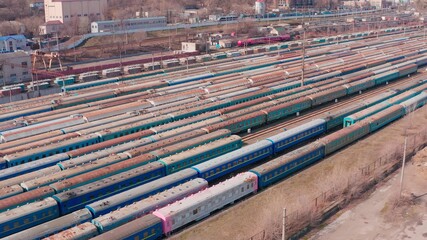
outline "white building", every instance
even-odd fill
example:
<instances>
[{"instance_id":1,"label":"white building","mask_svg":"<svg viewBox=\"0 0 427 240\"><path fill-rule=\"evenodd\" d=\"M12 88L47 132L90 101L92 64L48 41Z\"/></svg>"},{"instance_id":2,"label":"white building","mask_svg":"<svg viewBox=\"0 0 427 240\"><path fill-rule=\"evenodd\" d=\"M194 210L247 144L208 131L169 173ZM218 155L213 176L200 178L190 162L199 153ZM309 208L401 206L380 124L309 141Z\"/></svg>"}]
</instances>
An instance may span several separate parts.
<instances>
[{"instance_id":1,"label":"white building","mask_svg":"<svg viewBox=\"0 0 427 240\"><path fill-rule=\"evenodd\" d=\"M59 21L66 26L84 24L88 24L87 29L89 29L91 22L104 19L104 14L107 9L107 0L44 0L45 16L45 21L46 23Z\"/></svg>"},{"instance_id":2,"label":"white building","mask_svg":"<svg viewBox=\"0 0 427 240\"><path fill-rule=\"evenodd\" d=\"M384 8L385 2L384 0L371 0L369 1L371 6L375 6L378 9Z\"/></svg>"},{"instance_id":3,"label":"white building","mask_svg":"<svg viewBox=\"0 0 427 240\"><path fill-rule=\"evenodd\" d=\"M264 0L257 0L255 3L255 14L260 15L264 15L266 11L266 5Z\"/></svg>"},{"instance_id":4,"label":"white building","mask_svg":"<svg viewBox=\"0 0 427 240\"><path fill-rule=\"evenodd\" d=\"M12 35L8 36L0 36L0 53L13 52L19 50L28 50L26 39L24 35Z\"/></svg>"},{"instance_id":5,"label":"white building","mask_svg":"<svg viewBox=\"0 0 427 240\"><path fill-rule=\"evenodd\" d=\"M29 53L22 51L18 51L16 52L0 54L0 84L3 85L18 83L31 80L31 57Z\"/></svg>"}]
</instances>

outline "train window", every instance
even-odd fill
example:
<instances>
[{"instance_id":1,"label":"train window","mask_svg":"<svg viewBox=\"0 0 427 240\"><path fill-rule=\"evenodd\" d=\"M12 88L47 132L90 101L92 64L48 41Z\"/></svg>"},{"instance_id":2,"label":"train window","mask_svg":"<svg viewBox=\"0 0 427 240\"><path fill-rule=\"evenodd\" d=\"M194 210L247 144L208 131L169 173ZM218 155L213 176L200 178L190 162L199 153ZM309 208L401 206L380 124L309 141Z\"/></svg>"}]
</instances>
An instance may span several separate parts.
<instances>
[{"instance_id":1,"label":"train window","mask_svg":"<svg viewBox=\"0 0 427 240\"><path fill-rule=\"evenodd\" d=\"M136 236L135 235L134 240L140 240L139 236Z\"/></svg>"},{"instance_id":2,"label":"train window","mask_svg":"<svg viewBox=\"0 0 427 240\"><path fill-rule=\"evenodd\" d=\"M241 192L244 192L244 187L242 187L241 190Z\"/></svg>"},{"instance_id":3,"label":"train window","mask_svg":"<svg viewBox=\"0 0 427 240\"><path fill-rule=\"evenodd\" d=\"M14 225L13 223L14 228L18 228L19 226L19 222L14 222Z\"/></svg>"},{"instance_id":4,"label":"train window","mask_svg":"<svg viewBox=\"0 0 427 240\"><path fill-rule=\"evenodd\" d=\"M147 238L148 236L148 232L144 232L144 238Z\"/></svg>"},{"instance_id":5,"label":"train window","mask_svg":"<svg viewBox=\"0 0 427 240\"><path fill-rule=\"evenodd\" d=\"M247 186L247 189L249 189L249 183Z\"/></svg>"},{"instance_id":6,"label":"train window","mask_svg":"<svg viewBox=\"0 0 427 240\"><path fill-rule=\"evenodd\" d=\"M10 230L10 229L9 225L7 225L3 227L3 232L6 232Z\"/></svg>"},{"instance_id":7,"label":"train window","mask_svg":"<svg viewBox=\"0 0 427 240\"><path fill-rule=\"evenodd\" d=\"M196 215L198 213L198 209L194 209L193 211L193 215Z\"/></svg>"}]
</instances>

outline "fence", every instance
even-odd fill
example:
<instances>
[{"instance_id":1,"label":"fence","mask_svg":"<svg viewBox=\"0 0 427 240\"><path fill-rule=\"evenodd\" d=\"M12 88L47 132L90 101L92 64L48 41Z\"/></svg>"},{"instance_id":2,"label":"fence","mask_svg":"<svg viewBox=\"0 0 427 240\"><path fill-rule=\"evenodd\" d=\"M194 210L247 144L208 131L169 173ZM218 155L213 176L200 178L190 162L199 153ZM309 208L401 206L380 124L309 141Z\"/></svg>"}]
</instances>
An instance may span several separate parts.
<instances>
[{"instance_id":1,"label":"fence","mask_svg":"<svg viewBox=\"0 0 427 240\"><path fill-rule=\"evenodd\" d=\"M285 228L288 239L297 239L310 230L312 226L316 226L326 218L330 216L351 200L357 197L373 186L377 181L382 179L402 165L401 162L403 155L403 148L404 142L386 146L393 151L381 156L376 160L362 167L355 170L355 173L347 176L347 181L341 181L338 185L334 186L323 192L313 199L312 206L307 206L302 209L294 210L285 216L286 222ZM407 136L407 145L406 156L408 160L421 149L427 146L427 127L416 134ZM282 239L282 223L276 223L276 228L269 232L264 229L251 237L248 240Z\"/></svg>"}]
</instances>

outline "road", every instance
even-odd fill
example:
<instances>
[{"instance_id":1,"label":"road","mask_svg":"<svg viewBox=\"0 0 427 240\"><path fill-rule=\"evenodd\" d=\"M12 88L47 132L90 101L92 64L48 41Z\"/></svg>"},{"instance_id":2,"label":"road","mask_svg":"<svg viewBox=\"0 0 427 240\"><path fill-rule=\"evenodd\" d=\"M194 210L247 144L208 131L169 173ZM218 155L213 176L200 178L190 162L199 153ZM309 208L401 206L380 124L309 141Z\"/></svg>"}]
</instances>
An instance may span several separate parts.
<instances>
[{"instance_id":1,"label":"road","mask_svg":"<svg viewBox=\"0 0 427 240\"><path fill-rule=\"evenodd\" d=\"M365 200L343 211L339 217L310 238L312 240L339 240L343 239L352 240L396 240L411 239L416 240L427 239L427 147L414 157L414 161L407 164L405 171L404 184L404 201L397 205L399 196L400 170L396 172L388 181L381 185Z\"/></svg>"}]
</instances>

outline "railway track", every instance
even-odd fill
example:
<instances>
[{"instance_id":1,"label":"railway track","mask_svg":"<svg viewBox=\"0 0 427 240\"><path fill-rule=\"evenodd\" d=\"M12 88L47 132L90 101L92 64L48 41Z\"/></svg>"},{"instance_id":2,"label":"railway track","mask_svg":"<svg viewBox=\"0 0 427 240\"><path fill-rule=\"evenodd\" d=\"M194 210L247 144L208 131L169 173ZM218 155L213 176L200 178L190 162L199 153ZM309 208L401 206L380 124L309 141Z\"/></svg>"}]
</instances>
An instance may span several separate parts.
<instances>
[{"instance_id":1,"label":"railway track","mask_svg":"<svg viewBox=\"0 0 427 240\"><path fill-rule=\"evenodd\" d=\"M316 116L330 111L335 110L347 105L352 102L375 96L377 94L385 90L391 89L391 88L406 84L414 79L413 77L407 79L391 83L382 87L370 90L370 91L363 93L353 97L347 98L340 102L321 108L299 116L287 121L280 123L264 129L262 129L253 133L242 137L243 141L246 142L253 140L265 135L293 125L299 122L304 121ZM417 74L416 77L423 76L427 76L427 74L423 73L421 74Z\"/></svg>"}]
</instances>

